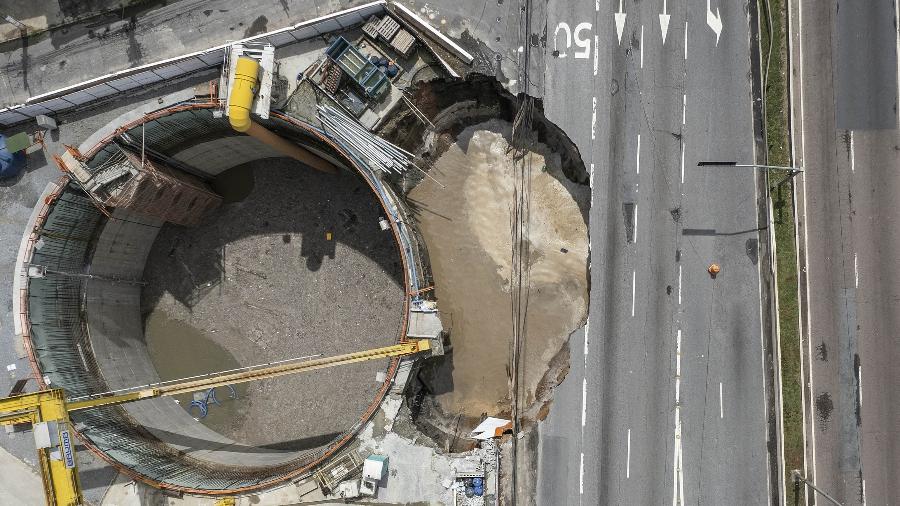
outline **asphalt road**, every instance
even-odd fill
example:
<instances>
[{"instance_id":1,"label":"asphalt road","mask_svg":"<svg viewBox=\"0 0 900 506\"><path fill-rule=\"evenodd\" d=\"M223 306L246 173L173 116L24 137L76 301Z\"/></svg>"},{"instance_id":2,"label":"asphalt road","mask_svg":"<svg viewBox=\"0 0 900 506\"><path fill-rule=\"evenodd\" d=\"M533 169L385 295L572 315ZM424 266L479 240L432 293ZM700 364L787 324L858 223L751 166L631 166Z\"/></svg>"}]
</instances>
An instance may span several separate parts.
<instances>
[{"instance_id":1,"label":"asphalt road","mask_svg":"<svg viewBox=\"0 0 900 506\"><path fill-rule=\"evenodd\" d=\"M836 1L801 0L792 8L794 72L794 131L796 160L806 168L798 189L802 243L801 262L805 263L806 284L801 286L807 369L805 400L808 478L843 504L896 504L896 480L900 473L900 408L900 377L896 365L900 359L900 272L896 270L900 239L900 201L895 190L900 186L900 131L898 127L898 37L895 6L891 1L864 2L852 9L838 9Z\"/></svg>"},{"instance_id":2,"label":"asphalt road","mask_svg":"<svg viewBox=\"0 0 900 506\"><path fill-rule=\"evenodd\" d=\"M586 342L573 342L570 377L557 393L547 424L542 427L538 504L723 504L767 504L777 491L771 480L762 316L765 295L761 287L760 228L756 175L752 170L695 167L699 160L754 160L754 141L750 73L750 28L744 3L733 1L714 2L723 24L719 40L707 21L706 3L696 0L667 4L670 22L664 45L659 20L663 2L624 2L625 21L620 45L614 20L619 1L579 2L551 0L548 6L545 108L549 118L564 128L575 141L592 173L591 242L591 303ZM722 265L722 273L714 280L705 271L713 261Z\"/></svg>"}]
</instances>

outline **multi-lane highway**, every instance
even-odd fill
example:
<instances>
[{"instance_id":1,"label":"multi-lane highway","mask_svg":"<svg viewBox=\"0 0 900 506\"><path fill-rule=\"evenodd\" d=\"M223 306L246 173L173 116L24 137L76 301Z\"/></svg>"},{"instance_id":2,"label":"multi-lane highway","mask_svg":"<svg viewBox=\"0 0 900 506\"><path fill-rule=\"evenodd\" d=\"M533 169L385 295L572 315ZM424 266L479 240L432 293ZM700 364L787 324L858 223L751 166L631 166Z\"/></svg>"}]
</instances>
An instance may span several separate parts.
<instances>
[{"instance_id":1,"label":"multi-lane highway","mask_svg":"<svg viewBox=\"0 0 900 506\"><path fill-rule=\"evenodd\" d=\"M896 260L900 249L900 197L900 131L898 127L898 52L900 45L895 1L872 1L838 9L838 1L800 0L791 5L794 157L805 169L798 191L801 255L801 303L806 359L805 365L806 475L823 490L845 505L897 503L896 481L900 474L900 408L900 373L896 372L900 354L900 277Z\"/></svg>"},{"instance_id":2,"label":"multi-lane highway","mask_svg":"<svg viewBox=\"0 0 900 506\"><path fill-rule=\"evenodd\" d=\"M541 428L539 504L767 504L778 497L777 473L772 472L774 437L768 430L765 315L766 297L762 281L760 191L753 170L695 167L700 160L754 161L754 127L751 73L751 26L745 3L732 0L662 2L550 0L547 9L547 46L544 99L547 115L571 135L592 175L591 238L591 301L586 338L573 338L570 376L556 395L549 419ZM711 262L720 264L723 270L714 280L706 271Z\"/></svg>"}]
</instances>

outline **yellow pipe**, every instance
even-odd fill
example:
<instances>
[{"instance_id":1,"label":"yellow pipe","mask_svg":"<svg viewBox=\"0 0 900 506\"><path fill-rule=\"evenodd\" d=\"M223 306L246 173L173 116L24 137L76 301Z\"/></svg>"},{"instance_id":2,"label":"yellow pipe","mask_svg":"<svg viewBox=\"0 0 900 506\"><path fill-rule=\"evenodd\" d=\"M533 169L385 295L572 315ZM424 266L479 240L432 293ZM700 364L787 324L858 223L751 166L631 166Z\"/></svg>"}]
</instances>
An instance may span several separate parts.
<instances>
[{"instance_id":1,"label":"yellow pipe","mask_svg":"<svg viewBox=\"0 0 900 506\"><path fill-rule=\"evenodd\" d=\"M290 142L251 120L250 115L253 99L258 82L259 62L252 58L242 56L237 59L234 79L229 101L229 109L228 114L231 126L236 131L244 133L255 138L286 155L295 159L319 171L330 173L338 173L337 167L307 150Z\"/></svg>"},{"instance_id":2,"label":"yellow pipe","mask_svg":"<svg viewBox=\"0 0 900 506\"><path fill-rule=\"evenodd\" d=\"M252 58L241 56L236 63L234 80L229 100L229 118L232 128L239 132L246 132L251 126L250 114L253 98L258 80L259 62Z\"/></svg>"}]
</instances>

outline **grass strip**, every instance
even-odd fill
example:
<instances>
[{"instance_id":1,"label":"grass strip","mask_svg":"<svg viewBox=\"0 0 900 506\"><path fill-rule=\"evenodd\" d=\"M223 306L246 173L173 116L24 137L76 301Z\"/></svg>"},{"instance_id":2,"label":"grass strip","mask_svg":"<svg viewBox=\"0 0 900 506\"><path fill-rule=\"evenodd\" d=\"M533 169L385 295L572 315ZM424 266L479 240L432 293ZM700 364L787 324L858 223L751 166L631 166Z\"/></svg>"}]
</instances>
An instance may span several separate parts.
<instances>
[{"instance_id":1,"label":"grass strip","mask_svg":"<svg viewBox=\"0 0 900 506\"><path fill-rule=\"evenodd\" d=\"M791 469L803 469L804 459L802 401L802 380L800 371L801 353L799 335L798 277L797 272L793 201L792 197L794 180L782 171L771 171L769 182L774 212L779 311L783 412L783 437L788 503L805 503L805 497L794 495L790 473ZM761 47L764 67L769 53L768 70L764 83L768 165L792 166L789 135L787 79L786 16L784 0L760 0L760 14Z\"/></svg>"}]
</instances>

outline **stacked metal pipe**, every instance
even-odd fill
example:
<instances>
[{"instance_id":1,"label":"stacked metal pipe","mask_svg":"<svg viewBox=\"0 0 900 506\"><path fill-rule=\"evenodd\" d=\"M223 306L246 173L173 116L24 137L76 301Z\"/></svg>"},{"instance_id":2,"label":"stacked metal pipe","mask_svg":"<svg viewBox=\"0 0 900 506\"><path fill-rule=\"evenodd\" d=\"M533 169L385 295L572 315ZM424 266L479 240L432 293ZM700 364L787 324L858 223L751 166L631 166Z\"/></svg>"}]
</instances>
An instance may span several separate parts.
<instances>
[{"instance_id":1,"label":"stacked metal pipe","mask_svg":"<svg viewBox=\"0 0 900 506\"><path fill-rule=\"evenodd\" d=\"M414 156L410 153L380 137L370 132L355 120L337 109L328 105L317 105L319 119L327 133L360 156L372 168L387 172L402 173L411 165Z\"/></svg>"}]
</instances>

